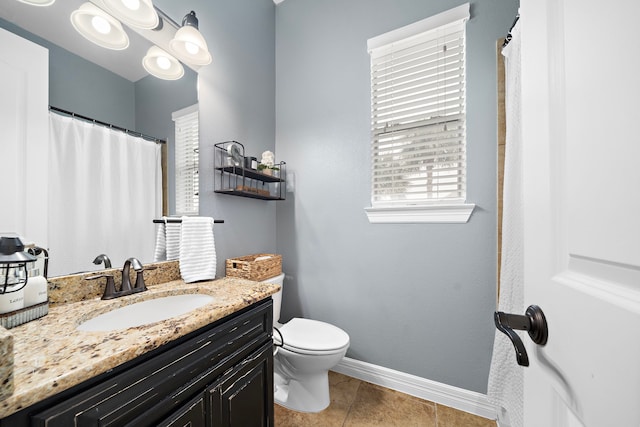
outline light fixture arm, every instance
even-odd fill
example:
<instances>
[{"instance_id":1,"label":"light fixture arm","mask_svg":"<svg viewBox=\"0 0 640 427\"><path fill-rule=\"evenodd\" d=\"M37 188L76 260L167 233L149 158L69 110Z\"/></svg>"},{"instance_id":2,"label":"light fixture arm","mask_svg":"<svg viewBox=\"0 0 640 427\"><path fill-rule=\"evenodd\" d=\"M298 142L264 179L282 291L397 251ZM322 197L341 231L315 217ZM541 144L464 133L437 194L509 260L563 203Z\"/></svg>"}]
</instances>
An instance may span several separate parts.
<instances>
[{"instance_id":1,"label":"light fixture arm","mask_svg":"<svg viewBox=\"0 0 640 427\"><path fill-rule=\"evenodd\" d=\"M196 16L195 11L191 11L191 12L184 16L183 20L182 21L182 26L191 26L196 28L196 29L200 28L198 26L199 22Z\"/></svg>"}]
</instances>

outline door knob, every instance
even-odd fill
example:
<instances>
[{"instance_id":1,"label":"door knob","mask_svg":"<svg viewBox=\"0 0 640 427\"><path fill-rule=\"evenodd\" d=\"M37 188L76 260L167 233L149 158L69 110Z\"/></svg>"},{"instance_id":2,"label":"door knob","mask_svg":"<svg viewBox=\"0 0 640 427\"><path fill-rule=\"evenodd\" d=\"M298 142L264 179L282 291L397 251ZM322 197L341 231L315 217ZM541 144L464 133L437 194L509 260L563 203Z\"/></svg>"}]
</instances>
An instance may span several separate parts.
<instances>
[{"instance_id":1,"label":"door knob","mask_svg":"<svg viewBox=\"0 0 640 427\"><path fill-rule=\"evenodd\" d=\"M541 308L535 305L530 305L526 310L525 315L518 315L499 312L494 312L494 321L497 329L509 337L513 344L516 352L517 363L522 366L529 366L528 356L525 348L519 336L513 329L526 330L533 341L537 344L543 346L546 344L548 337L548 329L546 319Z\"/></svg>"}]
</instances>

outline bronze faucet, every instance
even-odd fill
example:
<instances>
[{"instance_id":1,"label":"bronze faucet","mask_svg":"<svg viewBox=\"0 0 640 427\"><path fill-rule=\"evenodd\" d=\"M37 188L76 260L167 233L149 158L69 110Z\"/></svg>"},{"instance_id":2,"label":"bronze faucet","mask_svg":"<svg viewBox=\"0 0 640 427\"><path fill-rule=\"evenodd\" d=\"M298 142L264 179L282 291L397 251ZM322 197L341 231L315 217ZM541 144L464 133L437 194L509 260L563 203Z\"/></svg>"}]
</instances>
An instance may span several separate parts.
<instances>
[{"instance_id":1,"label":"bronze faucet","mask_svg":"<svg viewBox=\"0 0 640 427\"><path fill-rule=\"evenodd\" d=\"M144 280L143 272L144 268L138 259L134 258L130 258L125 261L122 273L122 281L119 292L116 288L113 274L101 274L85 277L85 280L95 280L103 277L107 279L105 290L101 299L106 300L145 291L147 290ZM136 274L136 280L132 288L130 277L130 269L132 266ZM103 256L102 255L96 258L97 259ZM153 267L148 268L149 269L153 269Z\"/></svg>"},{"instance_id":2,"label":"bronze faucet","mask_svg":"<svg viewBox=\"0 0 640 427\"><path fill-rule=\"evenodd\" d=\"M138 288L138 278L141 276L137 276L135 286L136 287L132 288L130 280L130 266L133 266L134 270L141 273L143 270L142 264L135 258L130 258L125 261L124 266L122 272L122 277L121 292L127 291L132 292L133 290ZM142 280L142 284L144 287L144 283Z\"/></svg>"}]
</instances>

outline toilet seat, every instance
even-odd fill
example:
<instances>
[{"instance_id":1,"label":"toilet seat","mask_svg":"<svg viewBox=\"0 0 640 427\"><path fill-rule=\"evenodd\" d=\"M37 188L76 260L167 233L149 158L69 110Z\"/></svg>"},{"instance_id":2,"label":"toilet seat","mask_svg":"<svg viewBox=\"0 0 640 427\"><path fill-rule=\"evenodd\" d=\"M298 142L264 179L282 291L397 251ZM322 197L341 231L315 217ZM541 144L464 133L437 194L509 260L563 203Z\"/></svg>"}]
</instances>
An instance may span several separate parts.
<instances>
[{"instance_id":1,"label":"toilet seat","mask_svg":"<svg viewBox=\"0 0 640 427\"><path fill-rule=\"evenodd\" d=\"M300 318L293 318L279 329L284 341L283 348L290 351L301 354L317 355L337 353L349 346L349 337L347 333L341 329L333 325L323 322L315 320ZM279 335L276 332L273 337L276 344L281 344Z\"/></svg>"}]
</instances>

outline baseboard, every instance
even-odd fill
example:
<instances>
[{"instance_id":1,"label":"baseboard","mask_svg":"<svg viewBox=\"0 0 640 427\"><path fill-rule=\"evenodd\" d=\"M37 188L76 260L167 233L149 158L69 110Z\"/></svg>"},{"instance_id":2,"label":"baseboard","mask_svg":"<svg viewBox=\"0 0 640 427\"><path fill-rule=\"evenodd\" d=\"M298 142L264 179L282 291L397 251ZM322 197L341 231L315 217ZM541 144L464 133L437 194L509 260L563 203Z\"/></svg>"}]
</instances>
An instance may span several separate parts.
<instances>
[{"instance_id":1,"label":"baseboard","mask_svg":"<svg viewBox=\"0 0 640 427\"><path fill-rule=\"evenodd\" d=\"M489 419L497 419L497 412L495 406L489 402L487 395L463 389L412 375L353 359L344 357L340 363L332 369L333 371L384 387L460 410Z\"/></svg>"}]
</instances>

